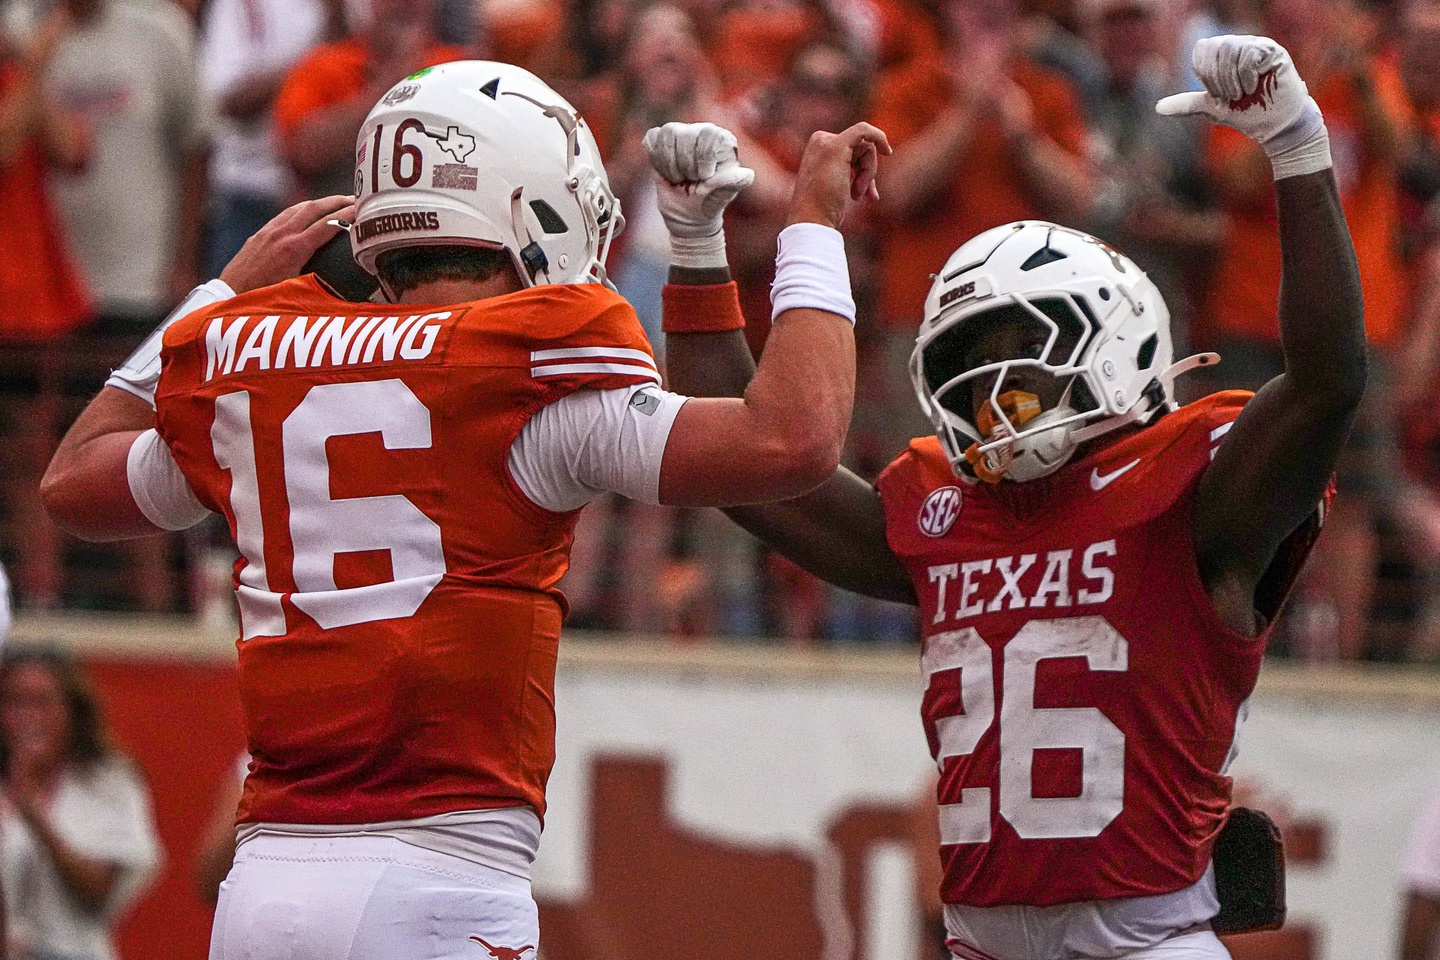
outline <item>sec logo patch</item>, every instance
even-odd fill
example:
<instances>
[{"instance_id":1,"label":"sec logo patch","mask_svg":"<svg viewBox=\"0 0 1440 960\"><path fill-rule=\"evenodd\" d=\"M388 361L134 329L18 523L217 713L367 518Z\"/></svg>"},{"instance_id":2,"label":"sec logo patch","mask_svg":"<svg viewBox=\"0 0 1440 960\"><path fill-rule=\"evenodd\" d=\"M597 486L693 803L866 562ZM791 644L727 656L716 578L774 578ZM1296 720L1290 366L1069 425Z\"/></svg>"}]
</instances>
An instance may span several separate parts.
<instances>
[{"instance_id":1,"label":"sec logo patch","mask_svg":"<svg viewBox=\"0 0 1440 960\"><path fill-rule=\"evenodd\" d=\"M918 527L924 535L934 538L942 537L951 529L960 512L963 501L963 495L961 489L955 486L947 486L934 491L926 498L918 517Z\"/></svg>"}]
</instances>

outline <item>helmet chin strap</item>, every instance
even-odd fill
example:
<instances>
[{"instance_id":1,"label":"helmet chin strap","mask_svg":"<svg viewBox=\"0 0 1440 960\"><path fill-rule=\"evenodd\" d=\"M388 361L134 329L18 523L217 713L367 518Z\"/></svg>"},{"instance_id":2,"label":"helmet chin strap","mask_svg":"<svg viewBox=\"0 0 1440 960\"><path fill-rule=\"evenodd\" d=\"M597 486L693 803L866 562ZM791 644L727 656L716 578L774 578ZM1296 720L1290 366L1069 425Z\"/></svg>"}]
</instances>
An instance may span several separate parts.
<instances>
[{"instance_id":1,"label":"helmet chin strap","mask_svg":"<svg viewBox=\"0 0 1440 960\"><path fill-rule=\"evenodd\" d=\"M1030 423L1030 429L1035 432L1015 442L1024 444L1024 452L1030 456L1013 458L1006 475L1014 482L1022 483L1045 476L1062 466L1074 452L1076 445L1071 431L1063 425L1046 430L1042 428L1048 423L1061 421L1075 415L1076 411L1068 405L1068 392L1060 404L1037 417Z\"/></svg>"},{"instance_id":2,"label":"helmet chin strap","mask_svg":"<svg viewBox=\"0 0 1440 960\"><path fill-rule=\"evenodd\" d=\"M1083 443L1129 425L1142 424L1147 421L1159 406L1170 402L1166 399L1148 405L1137 403L1127 412L1073 431L1072 436L1077 446ZM1173 382L1180 376L1197 368L1216 365L1220 359L1218 353L1206 352L1188 357L1172 364L1155 378L1167 399L1172 393Z\"/></svg>"}]
</instances>

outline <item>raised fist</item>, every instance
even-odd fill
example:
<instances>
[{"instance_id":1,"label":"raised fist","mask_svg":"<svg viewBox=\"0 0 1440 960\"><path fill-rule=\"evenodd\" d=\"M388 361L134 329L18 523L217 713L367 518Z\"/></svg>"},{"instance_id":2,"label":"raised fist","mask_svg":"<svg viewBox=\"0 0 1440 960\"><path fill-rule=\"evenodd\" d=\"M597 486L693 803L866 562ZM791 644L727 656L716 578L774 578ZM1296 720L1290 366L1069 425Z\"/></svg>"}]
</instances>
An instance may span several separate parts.
<instances>
[{"instance_id":1,"label":"raised fist","mask_svg":"<svg viewBox=\"0 0 1440 960\"><path fill-rule=\"evenodd\" d=\"M687 124L672 122L647 131L643 143L657 177L658 206L668 230L673 237L692 239L715 236L723 227L723 213L730 202L754 181L754 171L739 164L737 153L737 140L730 131L710 123Z\"/></svg>"},{"instance_id":2,"label":"raised fist","mask_svg":"<svg viewBox=\"0 0 1440 960\"><path fill-rule=\"evenodd\" d=\"M853 203L869 198L878 199L876 176L880 157L889 155L893 152L883 131L862 121L837 134L819 131L811 135L803 155L793 188L787 223L816 222L839 229Z\"/></svg>"},{"instance_id":3,"label":"raised fist","mask_svg":"<svg viewBox=\"0 0 1440 960\"><path fill-rule=\"evenodd\" d=\"M1157 103L1156 111L1163 115L1203 114L1252 138L1262 146L1275 167L1277 178L1327 168L1330 162L1323 117L1285 49L1269 38L1250 36L1221 36L1198 41L1191 62L1205 90L1168 96Z\"/></svg>"}]
</instances>

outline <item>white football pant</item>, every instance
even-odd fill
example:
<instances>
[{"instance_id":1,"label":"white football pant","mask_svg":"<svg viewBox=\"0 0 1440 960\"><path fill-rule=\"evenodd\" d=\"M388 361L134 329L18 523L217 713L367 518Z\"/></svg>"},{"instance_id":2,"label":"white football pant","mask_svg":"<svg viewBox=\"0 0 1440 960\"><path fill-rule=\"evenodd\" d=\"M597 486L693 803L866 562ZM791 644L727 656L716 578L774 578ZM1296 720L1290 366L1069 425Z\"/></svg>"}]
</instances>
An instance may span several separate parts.
<instances>
[{"instance_id":1,"label":"white football pant","mask_svg":"<svg viewBox=\"0 0 1440 960\"><path fill-rule=\"evenodd\" d=\"M1193 933L1177 935L1150 946L1131 951L1113 955L1114 960L1231 960L1231 955L1215 934L1207 929ZM955 960L995 960L988 955L951 940L950 946ZM1050 960L1050 958L1035 957L1031 960Z\"/></svg>"},{"instance_id":2,"label":"white football pant","mask_svg":"<svg viewBox=\"0 0 1440 960\"><path fill-rule=\"evenodd\" d=\"M212 935L210 960L534 960L539 944L538 912L527 879L385 837L302 837L259 835L242 844L220 893Z\"/></svg>"},{"instance_id":3,"label":"white football pant","mask_svg":"<svg viewBox=\"0 0 1440 960\"><path fill-rule=\"evenodd\" d=\"M1119 960L1232 960L1228 950L1213 932L1206 930L1175 936L1143 949L1123 954Z\"/></svg>"}]
</instances>

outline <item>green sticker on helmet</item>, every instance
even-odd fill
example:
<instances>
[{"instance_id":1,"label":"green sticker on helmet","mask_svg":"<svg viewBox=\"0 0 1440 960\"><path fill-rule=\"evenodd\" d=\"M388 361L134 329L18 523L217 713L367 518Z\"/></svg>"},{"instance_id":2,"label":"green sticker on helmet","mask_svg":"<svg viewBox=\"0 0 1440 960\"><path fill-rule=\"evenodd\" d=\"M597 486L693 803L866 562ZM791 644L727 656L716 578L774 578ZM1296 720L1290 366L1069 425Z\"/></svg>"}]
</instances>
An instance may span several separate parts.
<instances>
[{"instance_id":1,"label":"green sticker on helmet","mask_svg":"<svg viewBox=\"0 0 1440 960\"><path fill-rule=\"evenodd\" d=\"M420 79L432 72L436 68L433 66L422 69L410 75L406 79L411 81Z\"/></svg>"}]
</instances>

